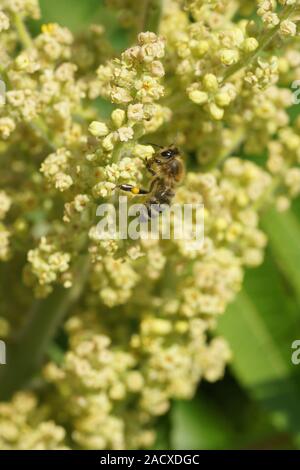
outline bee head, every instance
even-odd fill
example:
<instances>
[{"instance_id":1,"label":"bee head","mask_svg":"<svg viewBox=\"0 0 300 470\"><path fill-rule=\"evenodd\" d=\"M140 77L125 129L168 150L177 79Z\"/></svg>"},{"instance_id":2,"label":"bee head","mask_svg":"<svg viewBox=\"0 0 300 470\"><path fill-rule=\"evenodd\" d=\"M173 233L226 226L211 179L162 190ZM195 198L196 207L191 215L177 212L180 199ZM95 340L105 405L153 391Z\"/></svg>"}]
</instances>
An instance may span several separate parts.
<instances>
[{"instance_id":1,"label":"bee head","mask_svg":"<svg viewBox=\"0 0 300 470\"><path fill-rule=\"evenodd\" d=\"M160 154L160 156L167 160L171 158L173 158L178 155L179 155L179 151L177 147L170 147L166 149L161 151Z\"/></svg>"}]
</instances>

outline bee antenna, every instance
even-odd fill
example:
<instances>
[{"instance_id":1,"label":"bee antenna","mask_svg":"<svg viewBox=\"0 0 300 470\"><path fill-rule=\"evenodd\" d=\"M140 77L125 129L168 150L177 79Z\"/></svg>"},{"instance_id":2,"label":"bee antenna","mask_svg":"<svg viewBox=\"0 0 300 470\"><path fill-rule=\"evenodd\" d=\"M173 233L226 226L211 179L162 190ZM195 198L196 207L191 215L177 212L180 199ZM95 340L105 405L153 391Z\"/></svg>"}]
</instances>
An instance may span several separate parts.
<instances>
[{"instance_id":1,"label":"bee antenna","mask_svg":"<svg viewBox=\"0 0 300 470\"><path fill-rule=\"evenodd\" d=\"M154 143L147 143L147 145L150 145L161 149L165 147L162 146Z\"/></svg>"},{"instance_id":2,"label":"bee antenna","mask_svg":"<svg viewBox=\"0 0 300 470\"><path fill-rule=\"evenodd\" d=\"M179 133L178 131L174 137L174 142L172 144L173 146L177 146L178 145Z\"/></svg>"}]
</instances>

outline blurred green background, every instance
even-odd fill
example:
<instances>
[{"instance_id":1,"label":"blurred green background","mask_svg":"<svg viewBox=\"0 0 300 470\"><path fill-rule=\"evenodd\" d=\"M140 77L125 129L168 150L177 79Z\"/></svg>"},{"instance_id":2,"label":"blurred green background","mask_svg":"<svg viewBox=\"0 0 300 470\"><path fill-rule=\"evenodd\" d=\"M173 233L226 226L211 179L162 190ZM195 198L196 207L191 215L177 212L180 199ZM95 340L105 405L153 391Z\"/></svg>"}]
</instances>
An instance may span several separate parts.
<instances>
[{"instance_id":1,"label":"blurred green background","mask_svg":"<svg viewBox=\"0 0 300 470\"><path fill-rule=\"evenodd\" d=\"M300 448L300 366L293 365L291 360L293 340L300 339L300 201L298 200L288 212L283 215L271 210L264 214L262 225L270 240L263 267L247 272L243 291L221 320L217 332L226 337L231 346L234 358L223 380L215 384L202 383L195 398L189 402L174 402L168 415L159 420L159 435L156 448L185 449L291 449ZM90 22L100 22L106 26L107 33L118 51L127 47L127 36L124 30L119 29L112 13L107 12L100 0L40 0L44 22L56 21L76 31L84 30ZM290 110L294 119L300 112L299 106L295 106ZM33 32L38 30L40 25L36 22L31 24Z\"/></svg>"}]
</instances>

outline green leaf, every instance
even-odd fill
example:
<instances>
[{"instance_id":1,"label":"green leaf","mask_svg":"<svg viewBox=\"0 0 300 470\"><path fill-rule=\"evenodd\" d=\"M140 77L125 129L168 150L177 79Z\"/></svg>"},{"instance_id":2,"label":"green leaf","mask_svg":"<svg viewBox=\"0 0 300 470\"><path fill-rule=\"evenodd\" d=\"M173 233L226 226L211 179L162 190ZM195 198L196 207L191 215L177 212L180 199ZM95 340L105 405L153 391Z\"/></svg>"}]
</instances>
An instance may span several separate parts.
<instances>
[{"instance_id":1,"label":"green leaf","mask_svg":"<svg viewBox=\"0 0 300 470\"><path fill-rule=\"evenodd\" d=\"M128 33L124 29L120 28L117 18L116 12L107 8L102 0L84 0L80 1L68 0L40 0L42 17L40 21L30 21L30 27L31 31L38 35L42 23L52 22L56 22L71 29L74 32L83 31L88 28L90 24L102 24L105 28L107 37L116 50L122 50L128 46Z\"/></svg>"},{"instance_id":2,"label":"green leaf","mask_svg":"<svg viewBox=\"0 0 300 470\"><path fill-rule=\"evenodd\" d=\"M241 449L262 448L266 446L270 448L292 448L293 444L286 435L281 435L272 424L269 417L248 395L228 372L223 380L213 384L203 383L193 400L188 402L176 401L172 405L170 413L171 432L170 437L173 449Z\"/></svg>"},{"instance_id":3,"label":"green leaf","mask_svg":"<svg viewBox=\"0 0 300 470\"><path fill-rule=\"evenodd\" d=\"M291 431L296 435L300 433L300 384L299 369L291 363L291 345L294 339L300 338L299 315L296 303L286 290L280 272L276 269L276 265L268 252L266 261L262 267L247 273L243 290L234 303L229 308L219 323L218 332L228 339L234 355L232 367L237 379L261 405L270 412L273 422L279 429Z\"/></svg>"},{"instance_id":4,"label":"green leaf","mask_svg":"<svg viewBox=\"0 0 300 470\"><path fill-rule=\"evenodd\" d=\"M99 7L101 2L98 0L86 0L82 1L66 0L40 0L40 3L43 21L53 22L57 22L68 27L73 30L82 29L91 22L96 14L99 13Z\"/></svg>"},{"instance_id":5,"label":"green leaf","mask_svg":"<svg viewBox=\"0 0 300 470\"><path fill-rule=\"evenodd\" d=\"M160 417L157 422L156 427L156 439L154 444L151 450L169 450L170 448L170 425L169 412L168 414Z\"/></svg>"},{"instance_id":6,"label":"green leaf","mask_svg":"<svg viewBox=\"0 0 300 470\"><path fill-rule=\"evenodd\" d=\"M182 449L186 450L191 449L223 449L227 447L229 443L233 438L233 433L228 423L208 400L195 399L191 401L177 401L173 403L171 417L172 421L171 442L173 449Z\"/></svg>"},{"instance_id":7,"label":"green leaf","mask_svg":"<svg viewBox=\"0 0 300 470\"><path fill-rule=\"evenodd\" d=\"M298 300L300 303L300 223L292 211L288 211L284 215L280 214L274 210L270 210L263 218L262 225L268 236L273 254L275 259L290 285L294 290Z\"/></svg>"}]
</instances>

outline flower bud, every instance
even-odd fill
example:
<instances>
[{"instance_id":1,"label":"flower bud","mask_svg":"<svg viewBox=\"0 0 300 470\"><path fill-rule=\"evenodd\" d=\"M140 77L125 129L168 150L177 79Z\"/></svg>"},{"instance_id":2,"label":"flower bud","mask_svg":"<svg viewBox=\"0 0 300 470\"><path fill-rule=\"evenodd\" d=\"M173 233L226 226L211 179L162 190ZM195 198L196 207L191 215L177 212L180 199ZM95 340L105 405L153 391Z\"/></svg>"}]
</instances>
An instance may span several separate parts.
<instances>
[{"instance_id":1,"label":"flower bud","mask_svg":"<svg viewBox=\"0 0 300 470\"><path fill-rule=\"evenodd\" d=\"M20 54L15 60L15 65L18 70L24 70L28 67L29 63L29 59L28 59L27 55L23 54Z\"/></svg>"},{"instance_id":2,"label":"flower bud","mask_svg":"<svg viewBox=\"0 0 300 470\"><path fill-rule=\"evenodd\" d=\"M215 92L218 90L219 86L217 78L214 74L207 74L204 76L203 83L204 87L207 91L211 92Z\"/></svg>"},{"instance_id":3,"label":"flower bud","mask_svg":"<svg viewBox=\"0 0 300 470\"><path fill-rule=\"evenodd\" d=\"M281 22L280 27L280 31L282 35L287 36L295 36L297 31L297 27L295 23L289 20L285 20Z\"/></svg>"},{"instance_id":4,"label":"flower bud","mask_svg":"<svg viewBox=\"0 0 300 470\"><path fill-rule=\"evenodd\" d=\"M106 136L109 132L109 130L105 123L98 121L93 121L89 126L89 133L95 137L102 137Z\"/></svg>"},{"instance_id":5,"label":"flower bud","mask_svg":"<svg viewBox=\"0 0 300 470\"><path fill-rule=\"evenodd\" d=\"M252 37L250 37L245 40L242 46L244 51L247 53L249 53L253 52L258 48L259 44L256 38Z\"/></svg>"},{"instance_id":6,"label":"flower bud","mask_svg":"<svg viewBox=\"0 0 300 470\"><path fill-rule=\"evenodd\" d=\"M224 114L224 110L218 106L214 103L211 103L209 107L209 110L212 117L217 120L221 120L223 118Z\"/></svg>"},{"instance_id":7,"label":"flower bud","mask_svg":"<svg viewBox=\"0 0 300 470\"><path fill-rule=\"evenodd\" d=\"M203 104L207 102L208 100L208 94L205 92L198 90L191 90L188 95L191 101L192 101L197 104Z\"/></svg>"},{"instance_id":8,"label":"flower bud","mask_svg":"<svg viewBox=\"0 0 300 470\"><path fill-rule=\"evenodd\" d=\"M220 56L221 62L225 65L229 66L234 64L238 62L239 56L238 51L231 49L222 49L220 52Z\"/></svg>"},{"instance_id":9,"label":"flower bud","mask_svg":"<svg viewBox=\"0 0 300 470\"><path fill-rule=\"evenodd\" d=\"M113 111L111 115L111 118L115 126L118 128L122 126L124 122L125 118L125 111L121 109L117 109Z\"/></svg>"},{"instance_id":10,"label":"flower bud","mask_svg":"<svg viewBox=\"0 0 300 470\"><path fill-rule=\"evenodd\" d=\"M114 146L114 142L113 141L114 137L112 133L111 133L107 135L102 142L102 145L105 151L109 152L113 150Z\"/></svg>"},{"instance_id":11,"label":"flower bud","mask_svg":"<svg viewBox=\"0 0 300 470\"><path fill-rule=\"evenodd\" d=\"M215 100L216 104L221 107L225 107L229 105L231 102L231 97L229 93L227 92L221 92L216 95Z\"/></svg>"}]
</instances>

